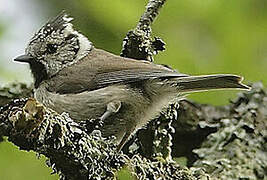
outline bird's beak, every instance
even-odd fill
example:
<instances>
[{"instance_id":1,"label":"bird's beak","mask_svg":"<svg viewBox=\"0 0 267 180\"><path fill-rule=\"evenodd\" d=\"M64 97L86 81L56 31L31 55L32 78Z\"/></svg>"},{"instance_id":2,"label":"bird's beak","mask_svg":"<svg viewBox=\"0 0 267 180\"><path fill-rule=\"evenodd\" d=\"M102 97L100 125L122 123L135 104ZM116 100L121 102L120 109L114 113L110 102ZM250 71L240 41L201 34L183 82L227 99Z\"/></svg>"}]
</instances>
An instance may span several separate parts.
<instances>
[{"instance_id":1,"label":"bird's beak","mask_svg":"<svg viewBox=\"0 0 267 180\"><path fill-rule=\"evenodd\" d=\"M19 62L24 62L29 63L35 59L31 56L27 55L21 55L19 56L13 60Z\"/></svg>"}]
</instances>

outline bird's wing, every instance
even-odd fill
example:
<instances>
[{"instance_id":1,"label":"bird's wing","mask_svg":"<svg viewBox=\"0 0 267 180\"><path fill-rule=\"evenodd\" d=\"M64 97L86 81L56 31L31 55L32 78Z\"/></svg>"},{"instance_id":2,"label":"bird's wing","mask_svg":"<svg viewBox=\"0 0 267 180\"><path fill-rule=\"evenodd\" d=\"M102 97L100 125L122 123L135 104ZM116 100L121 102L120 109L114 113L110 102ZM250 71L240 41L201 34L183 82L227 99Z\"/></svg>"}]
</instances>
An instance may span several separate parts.
<instances>
[{"instance_id":1,"label":"bird's wing","mask_svg":"<svg viewBox=\"0 0 267 180\"><path fill-rule=\"evenodd\" d=\"M135 69L129 69L125 70L121 70L110 72L105 73L97 74L95 82L97 84L98 88L105 87L112 84L121 83L132 83L145 80L151 79L162 78L164 79L174 77L184 77L187 75L177 73L175 72L167 72L159 70L136 69Z\"/></svg>"},{"instance_id":2,"label":"bird's wing","mask_svg":"<svg viewBox=\"0 0 267 180\"><path fill-rule=\"evenodd\" d=\"M71 93L79 93L79 92L95 90L101 88L106 87L113 84L121 83L121 84L138 82L150 79L163 78L163 79L173 77L184 77L189 75L181 74L169 68L146 61L135 60L131 59L124 58L112 54L102 50L94 49L90 54L77 64L66 68L61 71L54 77L50 80L48 90L62 94Z\"/></svg>"}]
</instances>

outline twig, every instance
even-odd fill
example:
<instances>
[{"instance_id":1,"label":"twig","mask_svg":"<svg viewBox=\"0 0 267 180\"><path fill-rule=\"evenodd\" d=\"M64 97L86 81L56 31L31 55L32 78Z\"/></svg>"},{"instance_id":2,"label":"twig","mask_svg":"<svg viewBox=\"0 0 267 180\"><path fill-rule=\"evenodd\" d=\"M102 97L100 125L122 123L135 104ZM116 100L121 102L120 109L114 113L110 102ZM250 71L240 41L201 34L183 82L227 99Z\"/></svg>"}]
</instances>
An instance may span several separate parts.
<instances>
[{"instance_id":1,"label":"twig","mask_svg":"<svg viewBox=\"0 0 267 180\"><path fill-rule=\"evenodd\" d=\"M159 13L159 11L163 5L166 1L167 0L149 0L144 13L140 19L135 29L128 32L126 36L123 41L123 46L121 54L121 56L131 58L143 60L153 61L153 55L159 53L157 52L162 51L166 48L164 47L165 43L159 38L155 36L154 41L151 36L152 31L151 26L154 21Z\"/></svg>"}]
</instances>

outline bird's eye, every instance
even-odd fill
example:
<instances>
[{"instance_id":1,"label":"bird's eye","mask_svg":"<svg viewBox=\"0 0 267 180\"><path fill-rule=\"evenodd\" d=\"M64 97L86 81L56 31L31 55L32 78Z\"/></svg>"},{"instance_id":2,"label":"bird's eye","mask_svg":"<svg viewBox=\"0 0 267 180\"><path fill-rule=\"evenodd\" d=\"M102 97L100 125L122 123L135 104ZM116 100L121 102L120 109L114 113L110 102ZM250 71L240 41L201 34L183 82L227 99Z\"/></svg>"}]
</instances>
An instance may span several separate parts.
<instances>
[{"instance_id":1,"label":"bird's eye","mask_svg":"<svg viewBox=\"0 0 267 180\"><path fill-rule=\"evenodd\" d=\"M47 47L47 52L50 54L56 53L57 49L58 46L55 44L48 44Z\"/></svg>"}]
</instances>

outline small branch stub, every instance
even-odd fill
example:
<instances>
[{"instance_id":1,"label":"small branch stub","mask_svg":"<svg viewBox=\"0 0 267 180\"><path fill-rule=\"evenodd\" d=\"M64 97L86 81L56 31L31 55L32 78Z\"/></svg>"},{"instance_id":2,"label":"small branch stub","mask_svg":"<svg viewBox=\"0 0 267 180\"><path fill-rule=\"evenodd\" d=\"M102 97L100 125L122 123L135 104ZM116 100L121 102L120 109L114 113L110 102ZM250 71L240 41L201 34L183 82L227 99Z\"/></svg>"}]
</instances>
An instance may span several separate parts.
<instances>
[{"instance_id":1,"label":"small branch stub","mask_svg":"<svg viewBox=\"0 0 267 180\"><path fill-rule=\"evenodd\" d=\"M121 54L121 56L131 58L143 60L153 61L153 55L157 54L160 50L161 51L165 50L165 44L160 38L156 37L154 39L150 37L152 32L151 26L153 22L156 18L159 13L159 11L163 5L166 1L167 0L150 0L147 5L144 13L140 19L135 29L128 32L126 36L123 41L123 46Z\"/></svg>"}]
</instances>

